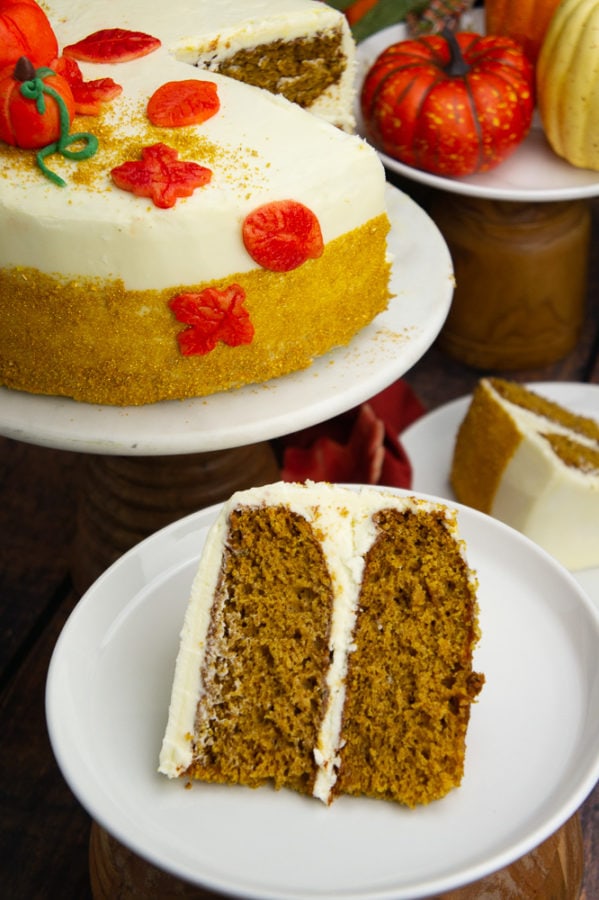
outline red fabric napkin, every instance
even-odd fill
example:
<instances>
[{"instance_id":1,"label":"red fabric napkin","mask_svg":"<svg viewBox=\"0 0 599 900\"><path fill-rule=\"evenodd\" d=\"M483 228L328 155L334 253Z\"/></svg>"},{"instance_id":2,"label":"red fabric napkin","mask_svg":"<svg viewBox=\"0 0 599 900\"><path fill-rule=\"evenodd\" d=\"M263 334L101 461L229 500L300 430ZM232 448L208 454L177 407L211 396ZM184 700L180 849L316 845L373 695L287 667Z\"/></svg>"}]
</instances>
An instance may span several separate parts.
<instances>
[{"instance_id":1,"label":"red fabric napkin","mask_svg":"<svg viewBox=\"0 0 599 900\"><path fill-rule=\"evenodd\" d=\"M409 384L399 380L360 406L323 423L286 436L277 442L277 448L282 460L282 480L301 482L308 480L344 483L371 484L411 488L413 467L397 435L426 411Z\"/></svg>"}]
</instances>

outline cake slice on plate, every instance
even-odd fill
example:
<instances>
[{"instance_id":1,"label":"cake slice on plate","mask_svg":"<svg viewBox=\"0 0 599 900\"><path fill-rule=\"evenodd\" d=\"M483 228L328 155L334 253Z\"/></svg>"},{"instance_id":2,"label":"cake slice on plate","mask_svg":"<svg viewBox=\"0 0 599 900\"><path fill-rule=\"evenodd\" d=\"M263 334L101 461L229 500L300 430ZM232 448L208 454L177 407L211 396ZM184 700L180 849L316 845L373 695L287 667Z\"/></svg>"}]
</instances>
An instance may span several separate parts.
<instances>
[{"instance_id":1,"label":"cake slice on plate","mask_svg":"<svg viewBox=\"0 0 599 900\"><path fill-rule=\"evenodd\" d=\"M458 432L452 461L451 484L458 500L501 520L525 534L572 570L599 565L599 422L571 411L520 384L497 378L485 378L479 382Z\"/></svg>"},{"instance_id":2,"label":"cake slice on plate","mask_svg":"<svg viewBox=\"0 0 599 900\"><path fill-rule=\"evenodd\" d=\"M483 677L473 670L473 650L478 638L476 577L468 565L453 513L446 505L365 488L356 491L330 485L280 483L235 494L222 509L206 540L183 626L167 726L160 758L160 769L165 775L255 787L267 782L318 797L327 804L340 793L387 799L411 806L437 800L459 785L464 772L465 743L471 705L482 687Z\"/></svg>"}]
</instances>

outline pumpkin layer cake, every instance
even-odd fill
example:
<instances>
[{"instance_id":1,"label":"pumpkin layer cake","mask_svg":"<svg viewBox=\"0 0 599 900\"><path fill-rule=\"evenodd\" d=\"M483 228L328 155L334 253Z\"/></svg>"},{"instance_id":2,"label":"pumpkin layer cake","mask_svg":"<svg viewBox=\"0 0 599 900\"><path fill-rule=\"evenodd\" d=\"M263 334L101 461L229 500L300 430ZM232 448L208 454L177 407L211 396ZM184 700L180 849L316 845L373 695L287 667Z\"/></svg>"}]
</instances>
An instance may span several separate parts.
<instances>
[{"instance_id":1,"label":"pumpkin layer cake","mask_svg":"<svg viewBox=\"0 0 599 900\"><path fill-rule=\"evenodd\" d=\"M315 796L326 803L343 793L389 799L413 807L442 797L462 782L470 708L484 681L472 668L473 649L478 636L475 574L468 567L453 513L443 505L366 488L355 491L330 485L281 483L235 494L223 508L206 540L184 621L167 726L160 758L160 769L165 775L256 787L266 782Z\"/></svg>"},{"instance_id":2,"label":"pumpkin layer cake","mask_svg":"<svg viewBox=\"0 0 599 900\"><path fill-rule=\"evenodd\" d=\"M57 1L44 3L61 52L104 28L141 32L161 42L145 55L119 62L77 62L85 83L114 81L121 93L101 103L98 115L75 115L68 136L81 135L73 149L90 147L89 135L98 141L97 151L78 162L57 151L43 156L44 171L33 151L0 143L0 316L0 384L35 393L61 395L92 403L125 405L204 395L276 377L308 366L315 357L347 342L388 305L389 296L388 222L384 196L384 170L374 151L364 142L308 112L296 103L236 79L244 68L254 68L256 44L289 40L295 48L324 39L323 59L333 54L331 33L344 33L343 17L323 4L312 2L213 4L198 2L93 4ZM157 124L147 104L168 84L167 100L157 104L161 113L186 106L171 86L199 82L202 104L208 96L210 115L198 124ZM216 71L227 56L227 77ZM246 53L244 65L228 50ZM295 258L288 247L300 247ZM317 102L303 104L315 111Z\"/></svg>"},{"instance_id":3,"label":"pumpkin layer cake","mask_svg":"<svg viewBox=\"0 0 599 900\"><path fill-rule=\"evenodd\" d=\"M500 519L528 536L572 570L599 565L599 422L576 414L519 384L495 378L479 381L457 436L451 472L451 484L459 501Z\"/></svg>"}]
</instances>

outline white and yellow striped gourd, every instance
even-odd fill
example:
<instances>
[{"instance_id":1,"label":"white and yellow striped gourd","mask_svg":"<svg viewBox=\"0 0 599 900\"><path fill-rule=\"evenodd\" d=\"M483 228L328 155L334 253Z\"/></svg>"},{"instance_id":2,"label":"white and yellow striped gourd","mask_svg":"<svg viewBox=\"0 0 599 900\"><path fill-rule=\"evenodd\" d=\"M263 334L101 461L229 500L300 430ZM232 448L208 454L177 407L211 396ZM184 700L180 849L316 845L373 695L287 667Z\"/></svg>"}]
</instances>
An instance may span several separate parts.
<instances>
[{"instance_id":1,"label":"white and yellow striped gourd","mask_svg":"<svg viewBox=\"0 0 599 900\"><path fill-rule=\"evenodd\" d=\"M537 66L537 87L539 112L548 141L555 152L574 166L599 170L599 0L562 0L551 20L542 46Z\"/></svg>"}]
</instances>

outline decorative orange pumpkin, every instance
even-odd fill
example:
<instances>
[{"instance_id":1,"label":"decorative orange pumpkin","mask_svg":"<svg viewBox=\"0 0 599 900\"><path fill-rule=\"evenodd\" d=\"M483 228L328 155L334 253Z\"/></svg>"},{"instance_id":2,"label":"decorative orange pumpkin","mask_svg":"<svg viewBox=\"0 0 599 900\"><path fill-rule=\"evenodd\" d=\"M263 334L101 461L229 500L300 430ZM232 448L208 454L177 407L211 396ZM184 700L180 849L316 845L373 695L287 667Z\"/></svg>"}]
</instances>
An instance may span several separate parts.
<instances>
[{"instance_id":1,"label":"decorative orange pumpkin","mask_svg":"<svg viewBox=\"0 0 599 900\"><path fill-rule=\"evenodd\" d=\"M21 56L26 56L37 66L48 65L58 54L58 44L55 34L45 13L34 0L0 0L0 68L15 64Z\"/></svg>"},{"instance_id":2,"label":"decorative orange pumpkin","mask_svg":"<svg viewBox=\"0 0 599 900\"><path fill-rule=\"evenodd\" d=\"M35 69L30 60L21 56L16 66L0 71L0 140L23 149L38 149L58 141L62 135L67 135L75 112L75 103L68 81L46 68Z\"/></svg>"},{"instance_id":3,"label":"decorative orange pumpkin","mask_svg":"<svg viewBox=\"0 0 599 900\"><path fill-rule=\"evenodd\" d=\"M561 0L485 0L486 32L492 34L508 36L520 43L531 61L536 62L544 37L554 12Z\"/></svg>"},{"instance_id":4,"label":"decorative orange pumpkin","mask_svg":"<svg viewBox=\"0 0 599 900\"><path fill-rule=\"evenodd\" d=\"M396 42L382 51L368 71L363 83L360 100L366 135L378 149L412 167L447 177L460 177L490 170L508 157L528 134L534 107L534 76L532 64L518 44L505 36L484 36L468 32L447 32Z\"/></svg>"}]
</instances>

